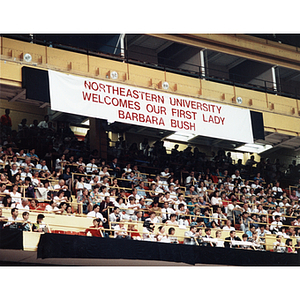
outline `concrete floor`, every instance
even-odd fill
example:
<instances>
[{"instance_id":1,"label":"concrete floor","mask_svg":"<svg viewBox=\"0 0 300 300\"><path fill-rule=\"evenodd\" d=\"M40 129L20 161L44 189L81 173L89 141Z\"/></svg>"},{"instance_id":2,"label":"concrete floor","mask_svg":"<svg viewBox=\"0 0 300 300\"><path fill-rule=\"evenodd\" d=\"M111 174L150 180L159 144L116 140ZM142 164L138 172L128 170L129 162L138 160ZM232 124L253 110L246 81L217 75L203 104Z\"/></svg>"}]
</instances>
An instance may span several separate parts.
<instances>
[{"instance_id":1,"label":"concrete floor","mask_svg":"<svg viewBox=\"0 0 300 300\"><path fill-rule=\"evenodd\" d=\"M110 259L98 259L76 258L78 259L70 258L57 258L37 259L37 253L33 251L12 250L0 249L0 266L66 266L112 266L116 267L127 266L172 266L179 267L181 266L186 267L191 265L185 263L181 263L162 261L144 260ZM196 266L215 266L217 265L200 264Z\"/></svg>"}]
</instances>

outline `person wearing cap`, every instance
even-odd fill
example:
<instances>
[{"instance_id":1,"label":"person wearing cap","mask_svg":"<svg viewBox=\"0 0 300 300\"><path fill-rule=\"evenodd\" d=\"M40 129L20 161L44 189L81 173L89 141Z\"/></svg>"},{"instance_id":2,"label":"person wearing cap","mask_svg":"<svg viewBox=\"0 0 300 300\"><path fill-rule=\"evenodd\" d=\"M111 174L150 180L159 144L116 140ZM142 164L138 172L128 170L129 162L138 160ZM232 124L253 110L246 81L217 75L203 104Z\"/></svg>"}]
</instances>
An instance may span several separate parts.
<instances>
[{"instance_id":1,"label":"person wearing cap","mask_svg":"<svg viewBox=\"0 0 300 300\"><path fill-rule=\"evenodd\" d=\"M43 221L43 219L46 217L42 214L38 214L37 217L37 222L32 225L32 230L35 232L47 232L47 228Z\"/></svg>"}]
</instances>

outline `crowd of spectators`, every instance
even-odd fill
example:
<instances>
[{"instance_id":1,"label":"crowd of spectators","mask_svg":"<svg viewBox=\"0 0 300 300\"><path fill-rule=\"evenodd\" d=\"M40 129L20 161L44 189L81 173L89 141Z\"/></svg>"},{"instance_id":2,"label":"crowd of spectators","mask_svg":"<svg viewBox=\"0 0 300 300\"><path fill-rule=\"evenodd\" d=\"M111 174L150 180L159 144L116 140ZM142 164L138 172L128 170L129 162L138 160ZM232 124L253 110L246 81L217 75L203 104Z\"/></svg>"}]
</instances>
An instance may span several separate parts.
<instances>
[{"instance_id":1,"label":"crowd of spectators","mask_svg":"<svg viewBox=\"0 0 300 300\"><path fill-rule=\"evenodd\" d=\"M280 180L283 176L278 159L273 165L268 159L261 158L260 162L256 162L253 155L243 166L241 159L234 163L229 152L221 150L209 157L199 151L197 147L188 146L182 151L178 151L178 145L174 146L171 153L167 153L162 141L157 141L151 148L146 138L141 144L133 143L128 147L126 141L121 137L113 147L109 147L108 160L102 159L97 150L90 150L88 140L79 142L68 126L62 126L55 131L47 115L41 122L36 120L27 127L25 118L18 126L18 132L11 131L11 122L8 109L1 118L0 172L0 206L12 208L12 219L2 226L14 226L12 221L18 218L18 210L23 212L24 224L28 224L30 210L39 210L63 215L82 214L94 219L93 225L87 232L98 235L100 231L92 228L103 228L102 236L108 236L111 229L115 238L154 240L169 242L178 242L171 227L166 233L165 225L186 227L185 243L222 247L242 247L260 249L265 249L259 242L263 242L266 234L276 234L279 245L274 246L274 251L282 251L281 239L300 238L300 208L298 202L300 195L300 186L290 190L281 186ZM124 222L129 222L144 221L143 234L137 233L133 223L128 228L124 228ZM250 245L231 242L238 239L235 235L236 230L243 231L243 241L253 243ZM229 242L222 242L219 237L221 230L227 230ZM33 230L46 230L42 223L42 213ZM210 229L216 229L216 237L210 237ZM159 233L154 235L153 230L155 226L159 226ZM294 169L291 173L296 174L297 167L293 161ZM28 226L24 226L23 230L28 230Z\"/></svg>"}]
</instances>

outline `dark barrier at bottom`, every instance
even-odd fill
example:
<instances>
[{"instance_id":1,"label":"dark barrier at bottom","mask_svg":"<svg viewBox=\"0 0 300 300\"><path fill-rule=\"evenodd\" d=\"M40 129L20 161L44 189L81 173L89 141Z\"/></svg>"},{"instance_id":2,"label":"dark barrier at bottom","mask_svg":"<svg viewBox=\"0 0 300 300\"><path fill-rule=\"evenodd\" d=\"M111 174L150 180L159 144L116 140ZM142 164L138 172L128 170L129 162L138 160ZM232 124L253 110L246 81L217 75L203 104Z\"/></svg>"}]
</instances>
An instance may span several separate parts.
<instances>
[{"instance_id":1,"label":"dark barrier at bottom","mask_svg":"<svg viewBox=\"0 0 300 300\"><path fill-rule=\"evenodd\" d=\"M296 254L276 253L265 251L260 251L237 249L223 248L203 247L180 244L171 244L155 242L103 238L56 234L47 234L41 235L38 247L37 258L96 258L119 259L134 259L164 261L181 262L194 265L197 264L214 264L227 265L250 266L296 266L300 265L300 255Z\"/></svg>"},{"instance_id":2,"label":"dark barrier at bottom","mask_svg":"<svg viewBox=\"0 0 300 300\"><path fill-rule=\"evenodd\" d=\"M23 250L23 232L19 230L15 229L1 229L0 232L0 249L12 249Z\"/></svg>"}]
</instances>

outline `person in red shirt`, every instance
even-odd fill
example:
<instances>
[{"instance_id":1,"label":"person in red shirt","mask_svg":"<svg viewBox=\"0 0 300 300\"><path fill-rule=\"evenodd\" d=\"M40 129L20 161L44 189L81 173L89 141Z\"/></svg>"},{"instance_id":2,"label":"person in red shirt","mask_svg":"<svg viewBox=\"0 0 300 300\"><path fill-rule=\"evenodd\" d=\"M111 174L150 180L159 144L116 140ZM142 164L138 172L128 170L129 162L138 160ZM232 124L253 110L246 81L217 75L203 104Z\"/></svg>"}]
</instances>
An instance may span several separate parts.
<instances>
[{"instance_id":1,"label":"person in red shirt","mask_svg":"<svg viewBox=\"0 0 300 300\"><path fill-rule=\"evenodd\" d=\"M10 116L9 118L10 110L11 109L5 109L5 114L1 116L0 120L1 128L2 133L6 135L11 135L12 122Z\"/></svg>"},{"instance_id":2,"label":"person in red shirt","mask_svg":"<svg viewBox=\"0 0 300 300\"><path fill-rule=\"evenodd\" d=\"M93 226L91 226L85 230L86 235L89 231L90 232L92 236L99 237L103 237L103 234L101 229L103 229L103 224L100 218L98 218L93 220Z\"/></svg>"}]
</instances>

